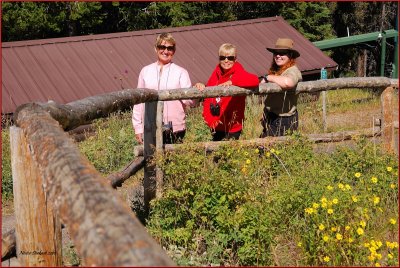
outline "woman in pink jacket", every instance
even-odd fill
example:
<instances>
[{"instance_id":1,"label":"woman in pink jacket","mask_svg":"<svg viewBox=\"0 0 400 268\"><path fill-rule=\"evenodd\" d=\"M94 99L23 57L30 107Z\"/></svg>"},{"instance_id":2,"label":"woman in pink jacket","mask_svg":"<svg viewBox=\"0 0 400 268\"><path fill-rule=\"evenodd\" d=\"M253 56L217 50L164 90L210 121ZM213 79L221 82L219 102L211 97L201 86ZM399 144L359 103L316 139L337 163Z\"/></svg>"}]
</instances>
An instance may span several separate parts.
<instances>
[{"instance_id":1,"label":"woman in pink jacket","mask_svg":"<svg viewBox=\"0 0 400 268\"><path fill-rule=\"evenodd\" d=\"M163 33L158 36L156 40L155 49L158 59L157 61L142 68L138 80L137 88L145 88L158 90L162 90L182 88L191 88L191 81L187 70L173 63L172 60L176 50L176 42L170 33ZM194 105L193 100L175 100L173 101L164 101L163 120L164 129L163 134L163 142L168 144L172 143L181 142L185 135L186 129L185 120L186 118L185 107ZM132 121L135 133L135 137L138 143L143 144L144 120L144 103L133 106Z\"/></svg>"}]
</instances>

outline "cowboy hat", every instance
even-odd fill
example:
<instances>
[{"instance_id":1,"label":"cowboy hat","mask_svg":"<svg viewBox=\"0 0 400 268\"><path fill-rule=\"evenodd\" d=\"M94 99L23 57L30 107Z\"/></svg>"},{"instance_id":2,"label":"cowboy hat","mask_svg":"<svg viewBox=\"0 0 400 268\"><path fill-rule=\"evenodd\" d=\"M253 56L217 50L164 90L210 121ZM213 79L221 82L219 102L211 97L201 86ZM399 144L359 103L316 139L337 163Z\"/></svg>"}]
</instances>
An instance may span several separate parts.
<instances>
[{"instance_id":1,"label":"cowboy hat","mask_svg":"<svg viewBox=\"0 0 400 268\"><path fill-rule=\"evenodd\" d=\"M291 51L293 59L294 58L296 58L300 56L300 54L297 50L293 49L294 41L288 38L278 38L275 44L275 47L273 48L265 48L269 51L273 53L278 52L284 52Z\"/></svg>"}]
</instances>

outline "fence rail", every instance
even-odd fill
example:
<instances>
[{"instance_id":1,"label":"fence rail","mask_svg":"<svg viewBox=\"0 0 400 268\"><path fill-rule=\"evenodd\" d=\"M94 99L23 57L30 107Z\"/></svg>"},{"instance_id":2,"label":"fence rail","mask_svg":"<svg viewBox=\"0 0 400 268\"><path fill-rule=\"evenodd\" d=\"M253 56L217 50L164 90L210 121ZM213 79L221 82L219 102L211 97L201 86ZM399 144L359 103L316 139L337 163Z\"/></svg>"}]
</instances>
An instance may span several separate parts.
<instances>
[{"instance_id":1,"label":"fence rail","mask_svg":"<svg viewBox=\"0 0 400 268\"><path fill-rule=\"evenodd\" d=\"M268 83L253 89L245 89L232 86L228 88L210 87L201 92L194 88L159 91L144 89L130 89L91 97L63 105L52 102L44 103L32 103L19 106L15 114L15 126L10 129L11 139L12 169L14 185L16 224L16 238L17 256L22 266L59 266L61 261L60 234L61 222L65 225L85 266L166 266L174 264L164 251L149 235L125 203L110 186L110 184L79 151L76 145L69 137L66 131L88 123L97 118L106 117L116 111L131 109L132 105L146 102L146 119L152 127L146 133L144 155L145 163L154 152L154 148L161 148L159 136L154 134L161 129L156 127L157 115L157 101L184 99L196 99L208 97L276 93L282 91L277 85ZM311 93L320 91L350 88L370 88L381 89L384 93L382 98L383 132L393 139L393 108L384 103L390 103L394 88L398 88L398 80L381 77L377 78L350 78L323 80L310 82L300 82L296 90L299 93ZM144 185L148 191L147 200L155 197L156 181L155 170L146 164L145 169L150 168L147 179L145 174ZM392 145L391 141L386 145L389 150ZM34 254L34 252L47 252L48 254ZM152 119L148 117L150 110Z\"/></svg>"}]
</instances>

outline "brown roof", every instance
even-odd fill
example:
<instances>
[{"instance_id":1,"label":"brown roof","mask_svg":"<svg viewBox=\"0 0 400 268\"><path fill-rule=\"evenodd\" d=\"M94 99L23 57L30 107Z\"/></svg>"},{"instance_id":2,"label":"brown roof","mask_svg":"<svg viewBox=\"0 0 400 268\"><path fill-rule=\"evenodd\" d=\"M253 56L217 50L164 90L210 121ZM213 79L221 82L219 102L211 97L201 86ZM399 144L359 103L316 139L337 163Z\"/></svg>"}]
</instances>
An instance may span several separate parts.
<instances>
[{"instance_id":1,"label":"brown roof","mask_svg":"<svg viewBox=\"0 0 400 268\"><path fill-rule=\"evenodd\" d=\"M322 67L335 67L337 64L280 17L267 18L219 23L182 27L130 32L50 39L34 40L2 43L2 113L12 113L16 107L27 102L52 100L58 103L66 103L86 97L119 90L123 88L135 88L137 84L137 77L142 67L156 61L156 56L154 52L154 44L156 36L162 32L171 32L177 41L177 50L173 61L188 70L193 84L197 82L206 82L218 62L217 57L218 49L221 44L226 42L235 44L238 49L238 59L248 71L260 75L264 74L271 63L272 55L265 48L273 45L278 37L288 37L294 39L295 47L302 55L297 61L299 67L303 74L319 72Z\"/></svg>"}]
</instances>

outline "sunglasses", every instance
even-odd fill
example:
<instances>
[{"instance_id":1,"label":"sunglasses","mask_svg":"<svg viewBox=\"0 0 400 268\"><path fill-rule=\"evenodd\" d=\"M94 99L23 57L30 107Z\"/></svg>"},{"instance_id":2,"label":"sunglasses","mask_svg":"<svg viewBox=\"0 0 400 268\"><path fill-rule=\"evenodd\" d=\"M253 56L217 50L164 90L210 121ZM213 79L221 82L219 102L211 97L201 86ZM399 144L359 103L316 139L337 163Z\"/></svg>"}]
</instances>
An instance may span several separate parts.
<instances>
[{"instance_id":1,"label":"sunglasses","mask_svg":"<svg viewBox=\"0 0 400 268\"><path fill-rule=\"evenodd\" d=\"M289 55L289 52L288 52L282 51L284 52L274 52L273 55L275 56L279 55L280 56L285 56Z\"/></svg>"},{"instance_id":2,"label":"sunglasses","mask_svg":"<svg viewBox=\"0 0 400 268\"><path fill-rule=\"evenodd\" d=\"M234 61L236 59L235 56L219 56L219 60L221 61L225 61L223 60L228 59L230 61Z\"/></svg>"},{"instance_id":3,"label":"sunglasses","mask_svg":"<svg viewBox=\"0 0 400 268\"><path fill-rule=\"evenodd\" d=\"M168 49L166 50L170 51L175 51L175 46L169 46L161 45L157 45L157 49L162 50Z\"/></svg>"}]
</instances>

